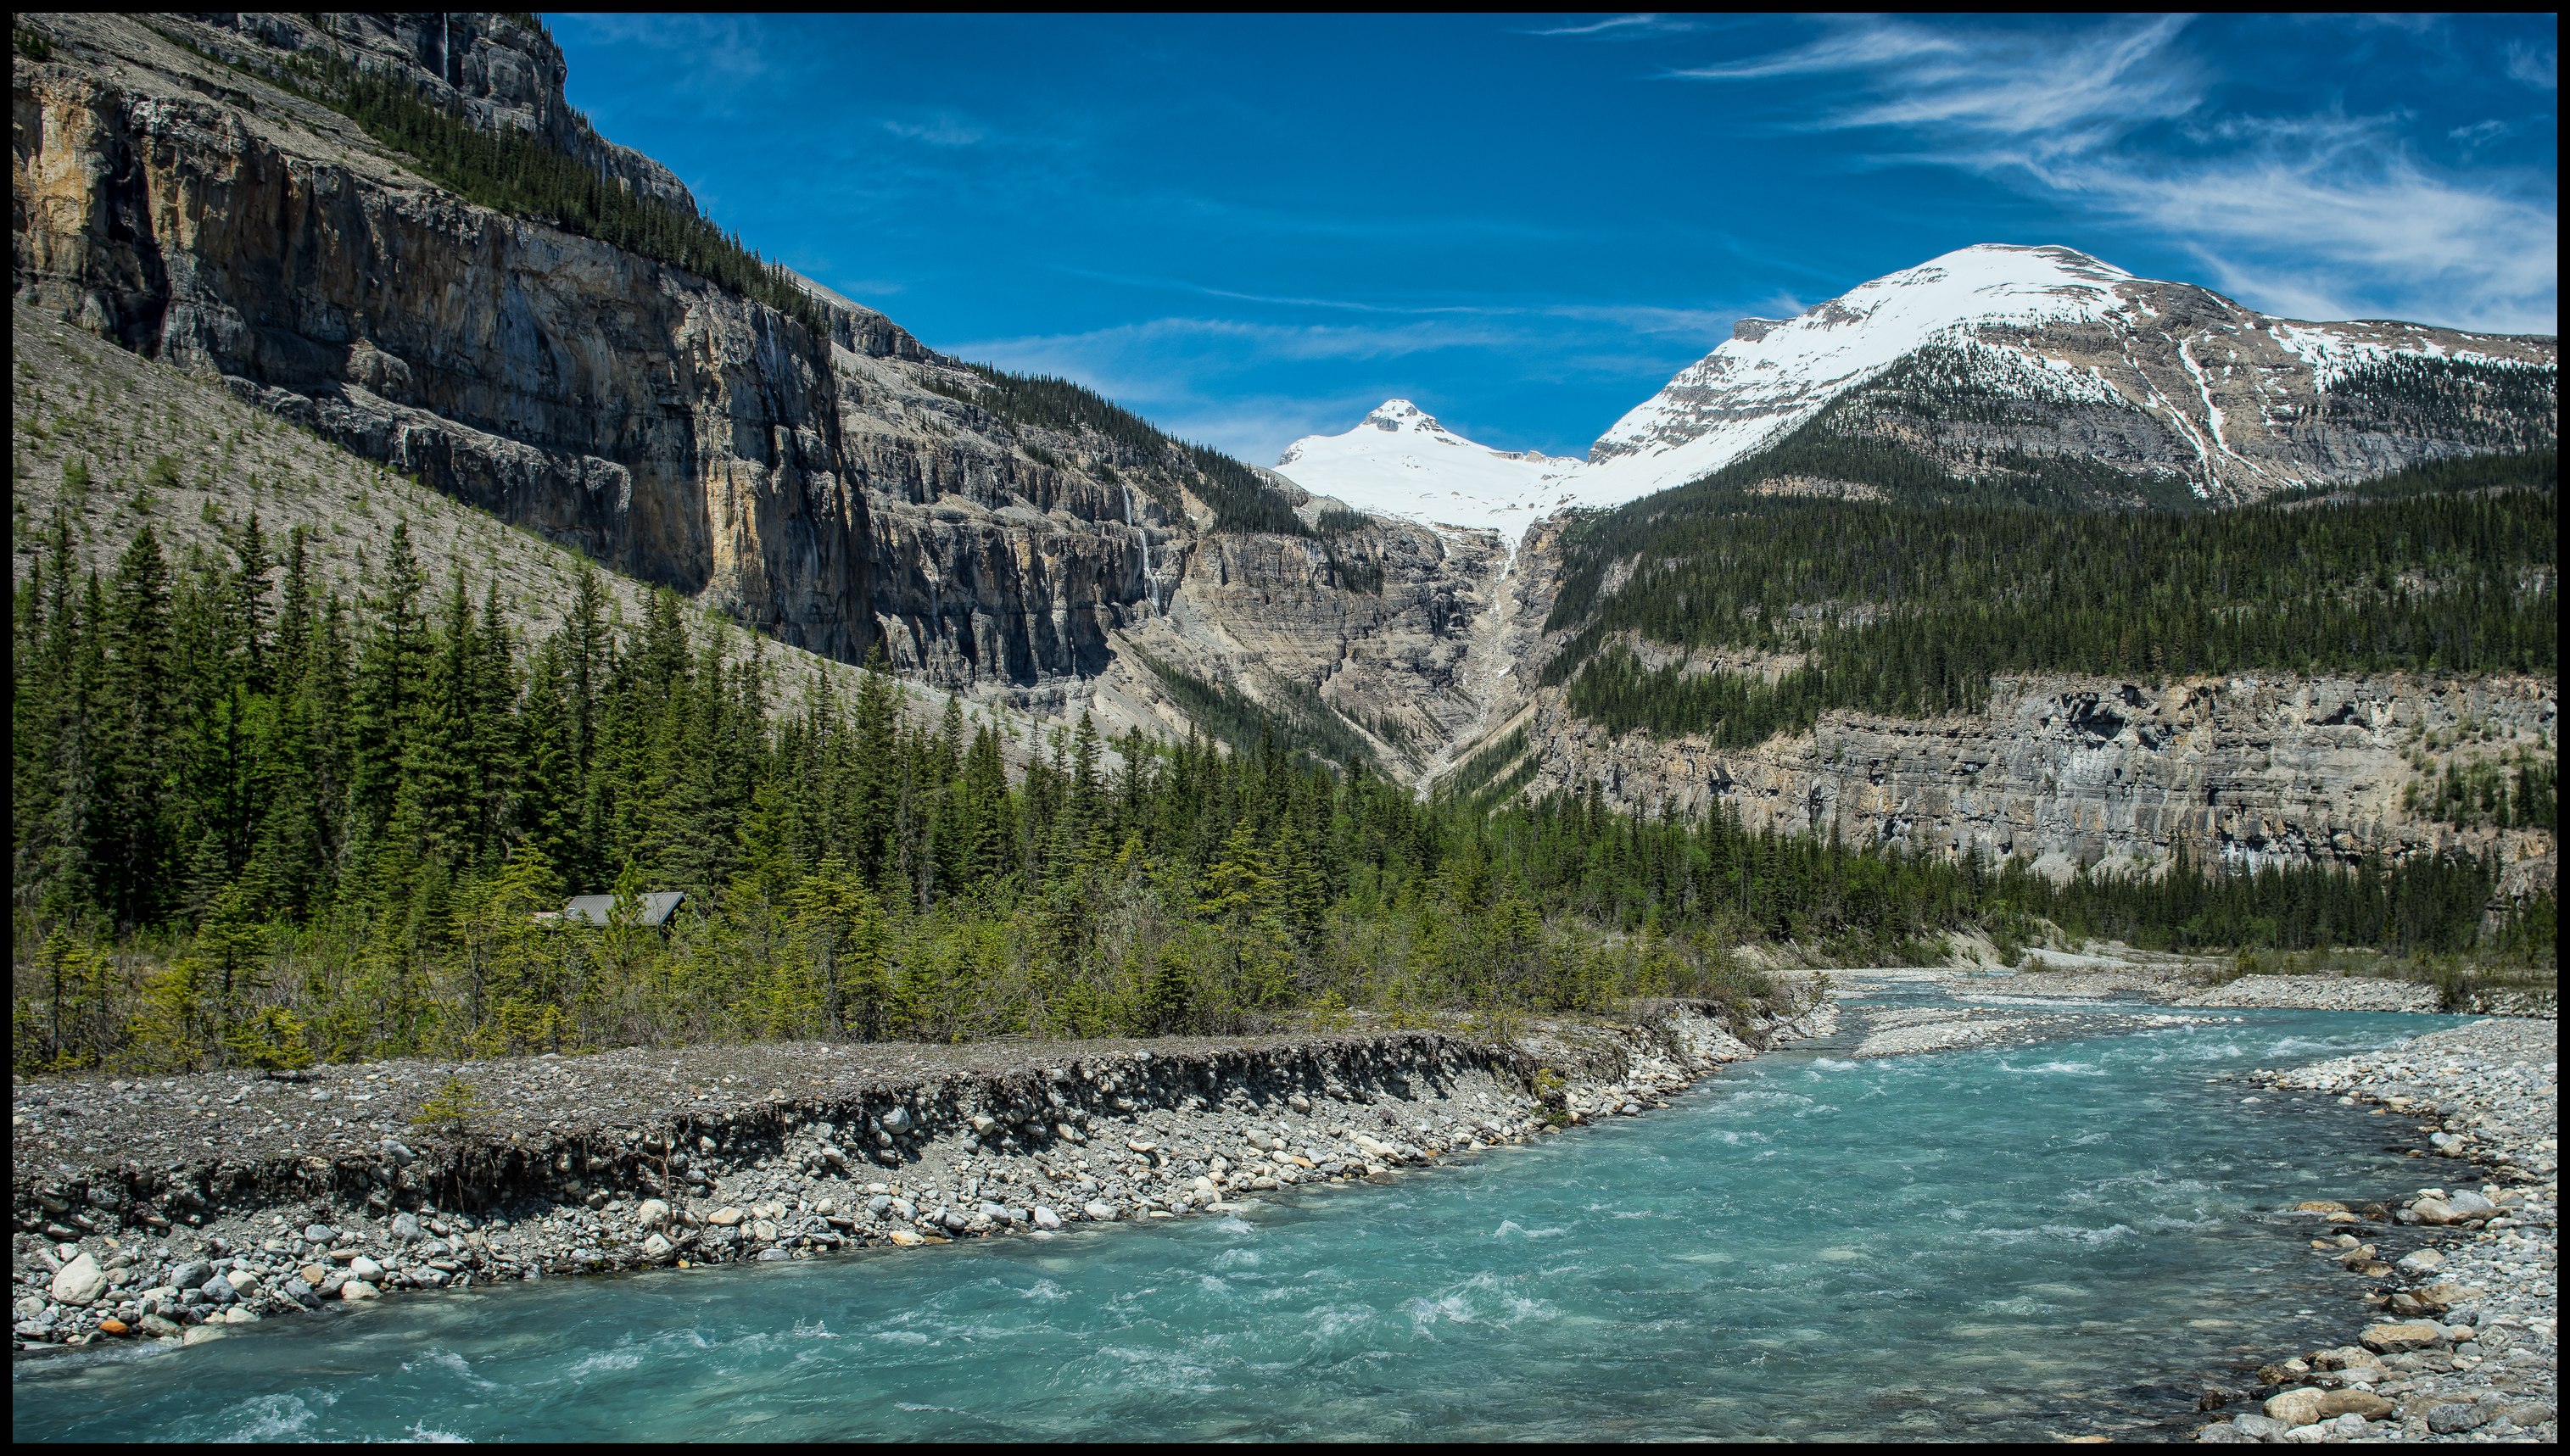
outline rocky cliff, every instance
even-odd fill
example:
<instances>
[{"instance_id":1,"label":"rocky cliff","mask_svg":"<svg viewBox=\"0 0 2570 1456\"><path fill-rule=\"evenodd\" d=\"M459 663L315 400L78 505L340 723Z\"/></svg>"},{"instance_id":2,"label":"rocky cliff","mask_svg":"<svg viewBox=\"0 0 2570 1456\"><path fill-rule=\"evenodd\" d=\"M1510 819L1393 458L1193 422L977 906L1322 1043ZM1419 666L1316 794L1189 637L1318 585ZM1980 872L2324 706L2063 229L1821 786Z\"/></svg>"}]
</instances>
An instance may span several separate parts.
<instances>
[{"instance_id":1,"label":"rocky cliff","mask_svg":"<svg viewBox=\"0 0 2570 1456\"><path fill-rule=\"evenodd\" d=\"M599 138L563 98L563 56L538 25L510 15L24 16L51 54L14 60L14 290L17 298L177 369L219 377L237 396L462 500L793 644L852 662L879 644L895 668L933 685L1057 715L1098 708L1109 726L1184 732L1192 717L1170 691L1219 694L1250 719L1316 714L1352 751L1423 763L1463 716L1453 685L1488 548L1393 524L1340 538L1215 530L1217 489L1183 448L1102 403L1105 426L1014 412L990 398L985 378L931 351L880 314L799 279L812 307L785 313L636 252L461 198L342 115L283 84L324 63L399 80L426 103L483 129L531 136L632 190L692 214L693 200L666 169ZM1125 654L1136 639L1157 644L1159 670Z\"/></svg>"},{"instance_id":2,"label":"rocky cliff","mask_svg":"<svg viewBox=\"0 0 2570 1456\"><path fill-rule=\"evenodd\" d=\"M2454 767L2558 752L2557 678L2255 674L2154 683L2064 673L1999 678L1980 713L1912 718L1838 710L1808 730L1740 750L1715 750L1703 737L1611 733L1569 711L1562 688L1537 686L1537 670L1553 645L1538 628L1551 604L1561 531L1557 523L1530 534L1511 581L1510 623L1494 653L1509 663L1455 786L1537 794L1597 786L1609 802L1638 810L1726 808L1751 826L1951 855L2021 856L2056 877L2083 865L2148 870L2184 853L2244 865L2354 862L2447 849L2498 857L2504 894L2551 889L2558 867L2554 832L2448 823L2418 798ZM1745 660L1719 664L1739 672L1785 665Z\"/></svg>"},{"instance_id":3,"label":"rocky cliff","mask_svg":"<svg viewBox=\"0 0 2570 1456\"><path fill-rule=\"evenodd\" d=\"M853 658L874 641L868 520L840 440L831 339L691 274L557 228L472 205L419 178L340 116L198 53L240 40L296 39L293 27L216 28L176 18L41 16L52 58L13 64L13 286L18 297L179 369L216 374L240 396L509 521L537 529L636 576L668 584L787 642ZM527 109L533 126L566 126L559 54L527 28L488 23L448 68L470 82L464 98L502 115ZM365 45L414 55L424 44L416 19L404 29L360 29ZM850 339L885 338L874 321L849 318Z\"/></svg>"}]
</instances>

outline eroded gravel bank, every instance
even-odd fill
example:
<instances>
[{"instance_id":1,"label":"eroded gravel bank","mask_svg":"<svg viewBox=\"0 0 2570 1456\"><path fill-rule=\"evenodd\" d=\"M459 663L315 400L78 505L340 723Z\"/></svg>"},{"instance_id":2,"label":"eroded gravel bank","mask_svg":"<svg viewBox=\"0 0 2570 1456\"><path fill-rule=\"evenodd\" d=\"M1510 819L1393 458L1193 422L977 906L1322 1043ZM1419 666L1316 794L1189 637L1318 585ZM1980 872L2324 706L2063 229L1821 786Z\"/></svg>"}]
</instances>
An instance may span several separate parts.
<instances>
[{"instance_id":1,"label":"eroded gravel bank","mask_svg":"<svg viewBox=\"0 0 2570 1456\"><path fill-rule=\"evenodd\" d=\"M1985 997L1993 995L2081 1001L2142 1000L2189 1007L2436 1013L2446 1009L2435 985L2360 976L2250 974L2213 985L2166 965L2081 965L2070 968L2038 968L2013 971L1961 970L1934 972L1936 981L1954 994ZM2556 992L2499 988L2473 991L2459 1009L2470 1014L2557 1019Z\"/></svg>"},{"instance_id":2,"label":"eroded gravel bank","mask_svg":"<svg viewBox=\"0 0 2570 1456\"><path fill-rule=\"evenodd\" d=\"M2423 1188L2396 1208L2350 1209L2322 1200L2301 1209L2323 1225L2312 1242L2315 1257L2334 1259L2373 1285L2363 1297L2378 1315L2351 1332L2348 1343L2271 1364L2259 1372L2266 1387L2250 1408L2199 1431L2204 1441L2506 1440L2551 1442L2557 1439L2557 1038L2552 1023L2526 1020L2485 1020L2428 1034L2391 1048L2256 1075L2253 1080L2280 1091L2328 1094L2421 1128L2424 1147L2480 1164L2490 1176L2479 1188ZM2436 1231L2428 1244L2391 1261L2380 1258L2374 1240L2394 1232Z\"/></svg>"},{"instance_id":3,"label":"eroded gravel bank","mask_svg":"<svg viewBox=\"0 0 2570 1456\"><path fill-rule=\"evenodd\" d=\"M771 1045L505 1059L462 1068L487 1106L462 1138L429 1136L411 1120L452 1066L406 1061L320 1069L295 1082L239 1074L16 1084L13 1089L15 1347L126 1337L202 1340L231 1324L440 1287L640 1267L813 1258L844 1250L1212 1212L1298 1185L1347 1183L1648 1107L1720 1066L1835 1025L1835 1005L1729 1023L1708 1003L1651 1006L1628 1023L1538 1022L1505 1046L1431 1031L1321 1037L911 1046Z\"/></svg>"}]
</instances>

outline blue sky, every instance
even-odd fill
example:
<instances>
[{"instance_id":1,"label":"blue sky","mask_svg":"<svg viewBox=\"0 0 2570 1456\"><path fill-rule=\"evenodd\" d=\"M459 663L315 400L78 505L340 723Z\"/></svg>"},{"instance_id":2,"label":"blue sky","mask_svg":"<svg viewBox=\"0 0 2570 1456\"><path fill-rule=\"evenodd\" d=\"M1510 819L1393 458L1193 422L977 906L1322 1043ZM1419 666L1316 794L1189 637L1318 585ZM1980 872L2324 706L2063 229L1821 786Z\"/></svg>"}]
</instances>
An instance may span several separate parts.
<instances>
[{"instance_id":1,"label":"blue sky","mask_svg":"<svg viewBox=\"0 0 2570 1456\"><path fill-rule=\"evenodd\" d=\"M2146 275L2202 282L2268 311L2311 318L2398 317L2479 329L2557 329L2557 23L2552 17L1972 19L776 17L547 17L571 59L570 94L608 136L662 160L750 244L889 314L937 349L1087 382L1169 428L1267 464L1297 435L1344 430L1381 399L1404 395L1485 444L1572 455L1747 315L1787 316L1865 280L1974 241L2066 243Z\"/></svg>"}]
</instances>

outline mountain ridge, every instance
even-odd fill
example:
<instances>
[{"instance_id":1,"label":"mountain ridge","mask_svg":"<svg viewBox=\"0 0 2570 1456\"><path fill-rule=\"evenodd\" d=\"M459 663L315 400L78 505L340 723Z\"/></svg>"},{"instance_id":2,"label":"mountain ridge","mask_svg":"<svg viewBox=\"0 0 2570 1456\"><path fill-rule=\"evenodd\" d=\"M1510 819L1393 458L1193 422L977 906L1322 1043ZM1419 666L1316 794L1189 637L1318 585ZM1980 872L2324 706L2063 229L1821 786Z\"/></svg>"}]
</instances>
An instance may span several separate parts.
<instances>
[{"instance_id":1,"label":"mountain ridge","mask_svg":"<svg viewBox=\"0 0 2570 1456\"><path fill-rule=\"evenodd\" d=\"M2066 246L1976 243L1859 285L1789 320L1739 319L1729 338L1607 428L1580 464L1541 483L1554 508L1619 506L1728 468L1865 396L1883 418L1854 433L1893 440L1967 476L1993 448L2096 459L2130 478L2128 487L2097 491L2095 505L2167 500L2172 486L2209 505L2238 504L2284 490L2344 482L2478 448L2527 448L2557 441L2557 414L2514 400L2516 375L2557 375L2557 341L2548 336L2491 335L2395 321L2315 322L2265 316L2198 284L2147 279ZM1431 450L1388 464L1339 447L1359 432L1297 440L1278 469L1318 495L1353 491L1397 513L1433 514L1441 496L1473 497L1488 467ZM2421 392L2454 395L2446 419L2399 403ZM1988 418L1940 419L1954 401ZM1406 474L1410 496L1385 489Z\"/></svg>"}]
</instances>

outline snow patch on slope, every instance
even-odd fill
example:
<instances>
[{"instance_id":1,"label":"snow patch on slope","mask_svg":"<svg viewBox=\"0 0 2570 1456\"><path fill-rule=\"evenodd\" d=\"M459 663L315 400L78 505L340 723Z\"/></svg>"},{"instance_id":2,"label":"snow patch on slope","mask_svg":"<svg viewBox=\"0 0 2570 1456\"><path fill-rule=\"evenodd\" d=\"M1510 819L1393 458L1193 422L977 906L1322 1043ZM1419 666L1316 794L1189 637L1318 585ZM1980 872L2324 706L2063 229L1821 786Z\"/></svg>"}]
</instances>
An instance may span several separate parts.
<instances>
[{"instance_id":1,"label":"snow patch on slope","mask_svg":"<svg viewBox=\"0 0 2570 1456\"><path fill-rule=\"evenodd\" d=\"M1585 466L1577 459L1496 450L1452 433L1410 401L1395 398L1374 410L1355 428L1341 435L1305 437L1286 448L1275 469L1299 486L1367 513L1472 530L1498 530L1513 544L1528 526L1576 503L1567 486Z\"/></svg>"}]
</instances>

